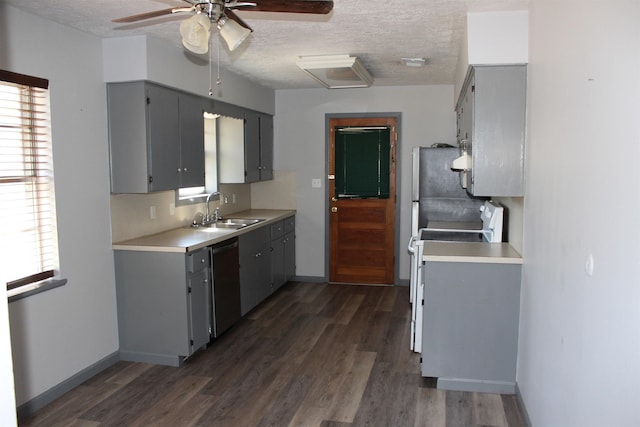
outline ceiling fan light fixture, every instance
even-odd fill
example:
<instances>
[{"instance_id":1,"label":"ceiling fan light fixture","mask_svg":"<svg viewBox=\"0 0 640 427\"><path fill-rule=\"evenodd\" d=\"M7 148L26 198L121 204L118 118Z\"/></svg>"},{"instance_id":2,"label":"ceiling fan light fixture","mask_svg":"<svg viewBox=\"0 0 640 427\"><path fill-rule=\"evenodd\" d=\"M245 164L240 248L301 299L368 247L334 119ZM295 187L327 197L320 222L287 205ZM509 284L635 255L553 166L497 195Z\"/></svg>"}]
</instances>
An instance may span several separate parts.
<instances>
[{"instance_id":1,"label":"ceiling fan light fixture","mask_svg":"<svg viewBox=\"0 0 640 427\"><path fill-rule=\"evenodd\" d=\"M192 17L181 22L180 27L180 32L182 36L182 44L188 50L197 54L205 54L208 50L211 23L208 17L205 14L199 13Z\"/></svg>"},{"instance_id":2,"label":"ceiling fan light fixture","mask_svg":"<svg viewBox=\"0 0 640 427\"><path fill-rule=\"evenodd\" d=\"M244 40L248 37L251 32L250 30L240 25L236 22L223 15L217 22L217 26L221 37L225 40L230 51L234 50L243 43Z\"/></svg>"},{"instance_id":3,"label":"ceiling fan light fixture","mask_svg":"<svg viewBox=\"0 0 640 427\"><path fill-rule=\"evenodd\" d=\"M310 76L324 86L330 89L343 88L354 88L369 87L373 82L373 78L361 63L357 57L348 55L326 55L322 56L312 56L300 57L295 64Z\"/></svg>"}]
</instances>

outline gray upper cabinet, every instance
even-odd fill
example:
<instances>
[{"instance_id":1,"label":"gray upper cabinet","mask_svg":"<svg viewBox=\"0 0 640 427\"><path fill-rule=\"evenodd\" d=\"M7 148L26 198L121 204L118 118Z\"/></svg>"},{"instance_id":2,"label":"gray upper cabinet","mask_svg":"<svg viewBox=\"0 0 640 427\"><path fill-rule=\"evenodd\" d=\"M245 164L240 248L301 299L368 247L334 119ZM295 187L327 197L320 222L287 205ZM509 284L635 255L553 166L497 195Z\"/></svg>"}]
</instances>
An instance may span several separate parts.
<instances>
[{"instance_id":1,"label":"gray upper cabinet","mask_svg":"<svg viewBox=\"0 0 640 427\"><path fill-rule=\"evenodd\" d=\"M467 185L467 191L475 196L524 196L524 153L526 106L526 65L505 65L503 66L472 66L469 70L456 107L457 119L457 142L467 141L472 159L472 167Z\"/></svg>"},{"instance_id":2,"label":"gray upper cabinet","mask_svg":"<svg viewBox=\"0 0 640 427\"><path fill-rule=\"evenodd\" d=\"M221 146L221 159L224 163L221 167L220 179L222 183L248 183L269 180L273 179L273 116L249 110L244 110L243 143L239 142L237 137L228 138L222 136L219 142ZM238 132L231 129L225 135L238 135ZM235 126L231 122L230 127ZM245 174L239 173L241 170Z\"/></svg>"},{"instance_id":3,"label":"gray upper cabinet","mask_svg":"<svg viewBox=\"0 0 640 427\"><path fill-rule=\"evenodd\" d=\"M111 192L116 193L144 193L176 189L182 187L197 186L204 185L204 141L203 104L200 98L148 82L140 81L107 84L110 153L111 167Z\"/></svg>"},{"instance_id":4,"label":"gray upper cabinet","mask_svg":"<svg viewBox=\"0 0 640 427\"><path fill-rule=\"evenodd\" d=\"M245 144L245 151L244 155L245 159L245 182L255 182L260 181L260 127L259 114L252 112L248 112L245 116L244 134Z\"/></svg>"},{"instance_id":5,"label":"gray upper cabinet","mask_svg":"<svg viewBox=\"0 0 640 427\"><path fill-rule=\"evenodd\" d=\"M260 173L260 181L273 180L273 120L273 116L266 114L260 113L258 114L259 126L259 143L260 163L259 167Z\"/></svg>"},{"instance_id":6,"label":"gray upper cabinet","mask_svg":"<svg viewBox=\"0 0 640 427\"><path fill-rule=\"evenodd\" d=\"M205 173L204 140L204 130L203 113L204 107L202 99L196 96L185 94L181 94L179 98L180 136L180 169L178 175L180 179L179 188L194 187L204 185Z\"/></svg>"}]
</instances>

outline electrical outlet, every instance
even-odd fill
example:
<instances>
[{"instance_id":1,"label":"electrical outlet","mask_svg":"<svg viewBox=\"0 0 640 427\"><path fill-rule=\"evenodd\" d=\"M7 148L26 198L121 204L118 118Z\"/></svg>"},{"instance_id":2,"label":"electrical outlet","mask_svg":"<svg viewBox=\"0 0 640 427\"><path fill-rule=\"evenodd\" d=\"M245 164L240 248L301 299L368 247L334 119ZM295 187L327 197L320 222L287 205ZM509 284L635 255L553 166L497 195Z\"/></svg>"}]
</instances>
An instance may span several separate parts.
<instances>
[{"instance_id":1,"label":"electrical outlet","mask_svg":"<svg viewBox=\"0 0 640 427\"><path fill-rule=\"evenodd\" d=\"M232 203L235 204L236 202L236 194L234 193L232 193Z\"/></svg>"},{"instance_id":2,"label":"electrical outlet","mask_svg":"<svg viewBox=\"0 0 640 427\"><path fill-rule=\"evenodd\" d=\"M155 218L156 220L156 206L150 206L150 219L154 220Z\"/></svg>"},{"instance_id":3,"label":"electrical outlet","mask_svg":"<svg viewBox=\"0 0 640 427\"><path fill-rule=\"evenodd\" d=\"M312 179L312 188L321 188L322 183L321 180L322 179Z\"/></svg>"}]
</instances>

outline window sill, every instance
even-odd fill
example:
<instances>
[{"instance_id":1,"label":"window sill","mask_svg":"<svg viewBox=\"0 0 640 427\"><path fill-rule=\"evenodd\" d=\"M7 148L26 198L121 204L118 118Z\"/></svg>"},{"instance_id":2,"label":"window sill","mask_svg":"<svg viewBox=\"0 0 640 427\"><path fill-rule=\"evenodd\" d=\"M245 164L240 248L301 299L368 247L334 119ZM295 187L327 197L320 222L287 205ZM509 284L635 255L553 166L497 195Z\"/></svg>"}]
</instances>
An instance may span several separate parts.
<instances>
[{"instance_id":1,"label":"window sill","mask_svg":"<svg viewBox=\"0 0 640 427\"><path fill-rule=\"evenodd\" d=\"M67 279L59 279L51 278L53 279L44 280L39 282L26 285L13 289L7 291L8 299L9 303L46 291L65 285L67 283Z\"/></svg>"}]
</instances>

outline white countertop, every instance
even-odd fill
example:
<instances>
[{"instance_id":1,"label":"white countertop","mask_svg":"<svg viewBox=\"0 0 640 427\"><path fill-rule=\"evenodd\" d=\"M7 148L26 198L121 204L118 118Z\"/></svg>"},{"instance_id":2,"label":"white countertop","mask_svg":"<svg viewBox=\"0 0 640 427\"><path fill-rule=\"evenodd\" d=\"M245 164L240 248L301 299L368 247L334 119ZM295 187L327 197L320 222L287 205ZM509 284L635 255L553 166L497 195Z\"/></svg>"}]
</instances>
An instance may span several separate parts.
<instances>
[{"instance_id":1,"label":"white countertop","mask_svg":"<svg viewBox=\"0 0 640 427\"><path fill-rule=\"evenodd\" d=\"M522 257L512 246L506 243L466 242L456 242L426 241L424 245L423 254L423 261L428 262L459 262L517 264L522 264Z\"/></svg>"},{"instance_id":2,"label":"white countertop","mask_svg":"<svg viewBox=\"0 0 640 427\"><path fill-rule=\"evenodd\" d=\"M296 210L266 210L254 209L228 215L228 217L235 218L264 219L262 222L236 230L230 229L212 229L184 227L173 229L155 234L113 243L112 248L116 250L163 252L187 252L196 250L249 232L257 228L271 224L295 214Z\"/></svg>"}]
</instances>

